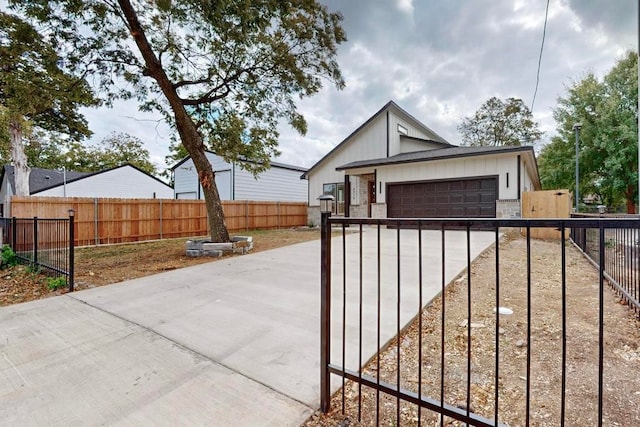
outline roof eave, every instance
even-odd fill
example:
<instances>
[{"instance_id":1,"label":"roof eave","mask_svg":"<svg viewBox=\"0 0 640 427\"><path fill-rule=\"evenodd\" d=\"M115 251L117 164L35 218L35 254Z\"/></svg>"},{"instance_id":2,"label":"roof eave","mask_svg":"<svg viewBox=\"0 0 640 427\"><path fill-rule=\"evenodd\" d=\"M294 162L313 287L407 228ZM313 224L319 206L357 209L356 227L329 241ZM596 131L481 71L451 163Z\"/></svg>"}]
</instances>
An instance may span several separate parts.
<instances>
[{"instance_id":1,"label":"roof eave","mask_svg":"<svg viewBox=\"0 0 640 427\"><path fill-rule=\"evenodd\" d=\"M368 163L358 164L351 163L342 166L336 167L336 171L342 171L350 169L364 168L368 167L393 165L411 163L444 160L456 158L502 154L516 152L525 152L530 151L533 155L533 147L529 146L523 146L519 147L512 147L502 150L495 150L483 152L474 152L455 154L444 155L430 158L404 159L393 161L394 160L389 161L390 158L378 159L378 161L372 161ZM535 160L535 155L533 157Z\"/></svg>"}]
</instances>

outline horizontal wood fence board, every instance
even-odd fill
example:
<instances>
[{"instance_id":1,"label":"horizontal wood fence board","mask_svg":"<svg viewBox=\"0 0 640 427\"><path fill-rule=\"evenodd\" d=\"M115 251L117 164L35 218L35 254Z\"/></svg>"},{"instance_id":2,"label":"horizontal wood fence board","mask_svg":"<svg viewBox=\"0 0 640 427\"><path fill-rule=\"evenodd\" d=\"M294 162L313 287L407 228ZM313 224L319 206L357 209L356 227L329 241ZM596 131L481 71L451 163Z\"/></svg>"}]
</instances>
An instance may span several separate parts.
<instances>
[{"instance_id":1,"label":"horizontal wood fence board","mask_svg":"<svg viewBox=\"0 0 640 427\"><path fill-rule=\"evenodd\" d=\"M128 199L61 197L23 197L13 196L11 200L11 216L18 218L68 218L70 209L75 210L75 245L81 246L130 242L168 238L206 236L208 232L207 210L203 200L146 199ZM307 208L306 203L286 202L222 201L227 229L232 233L256 229L269 229L299 227L307 225Z\"/></svg>"}]
</instances>

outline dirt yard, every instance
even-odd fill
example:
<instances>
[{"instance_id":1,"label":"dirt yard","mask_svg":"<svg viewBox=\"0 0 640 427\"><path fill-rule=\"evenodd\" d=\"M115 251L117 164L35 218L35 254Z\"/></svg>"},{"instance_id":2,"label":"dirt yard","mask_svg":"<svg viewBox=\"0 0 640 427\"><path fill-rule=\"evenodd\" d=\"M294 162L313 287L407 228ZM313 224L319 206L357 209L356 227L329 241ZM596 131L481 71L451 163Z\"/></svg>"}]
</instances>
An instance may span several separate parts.
<instances>
[{"instance_id":1,"label":"dirt yard","mask_svg":"<svg viewBox=\"0 0 640 427\"><path fill-rule=\"evenodd\" d=\"M400 337L400 383L402 388L416 392L439 401L441 386L440 376L443 366L445 403L462 408L467 408L467 377L468 332L471 332L470 410L493 421L495 401L496 290L495 247L483 253L473 264L471 271L471 319L467 314L467 274L454 281L445 291L444 349L441 345L442 331L442 297L438 297L422 312L422 331L418 327L417 318ZM531 240L531 311L530 426L560 426L562 370L562 258L560 241ZM566 245L566 366L565 421L568 426L597 426L598 403L598 311L599 282L597 272L570 243ZM509 308L514 314L499 316L499 395L498 402L499 422L512 426L525 426L526 413L527 353L527 290L526 239L512 233L501 241L499 255L499 306ZM634 314L605 283L604 294L605 323L604 347L603 426L640 426L640 324ZM343 394L341 390L332 397L332 411L326 415L314 414L304 426L368 426L376 423L376 392L362 387L361 422L358 422L358 385L348 381ZM380 425L418 425L418 410L415 405L400 403L400 423L396 422L396 399L382 394L379 403ZM396 385L398 344L395 339L379 356L380 380ZM441 425L439 415L424 409L419 414L423 426ZM374 357L362 373L376 378L378 358ZM464 425L445 417L442 425L451 426ZM422 351L422 376L418 377L418 354ZM341 414L343 398L346 410Z\"/></svg>"},{"instance_id":2,"label":"dirt yard","mask_svg":"<svg viewBox=\"0 0 640 427\"><path fill-rule=\"evenodd\" d=\"M185 256L185 243L187 238L147 242L80 248L75 250L75 288L79 290L100 286L202 263L216 261L210 257L190 258ZM0 306L14 304L57 295L66 292L65 289L50 291L47 287L45 276L31 273L23 265L14 268L0 271ZM320 238L319 230L306 228L271 230L258 230L241 234L253 236L254 242L253 253Z\"/></svg>"}]
</instances>

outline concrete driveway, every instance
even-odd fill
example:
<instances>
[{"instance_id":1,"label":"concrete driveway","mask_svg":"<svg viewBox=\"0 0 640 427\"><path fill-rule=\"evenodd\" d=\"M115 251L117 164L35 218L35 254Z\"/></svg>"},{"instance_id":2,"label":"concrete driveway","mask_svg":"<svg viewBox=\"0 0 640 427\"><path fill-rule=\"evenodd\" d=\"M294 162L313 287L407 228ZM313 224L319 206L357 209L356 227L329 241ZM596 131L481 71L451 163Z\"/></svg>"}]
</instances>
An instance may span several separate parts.
<instances>
[{"instance_id":1,"label":"concrete driveway","mask_svg":"<svg viewBox=\"0 0 640 427\"><path fill-rule=\"evenodd\" d=\"M184 425L299 426L319 405L319 263L320 249L319 240L240 257L236 257L89 290L0 309L0 425ZM396 334L398 259L401 265L401 318L404 325L418 312L417 230L401 230L400 258L396 246L397 230L381 230L380 278L383 310L381 335L383 342ZM347 277L347 366L351 369L358 367L352 348L357 348L359 288L359 233L347 236L346 273L342 275L342 241L333 239L333 319L341 318L343 277ZM377 331L373 329L377 296L377 230L372 228L362 233L364 323L363 342L365 360L375 353ZM423 231L423 298L425 303L438 293L442 284L440 233ZM454 231L446 233L445 254L445 275L447 283L466 266L466 234ZM476 232L471 235L471 255L472 259L493 242L494 234ZM333 346L332 361L339 361L342 329L335 319L332 338Z\"/></svg>"}]
</instances>

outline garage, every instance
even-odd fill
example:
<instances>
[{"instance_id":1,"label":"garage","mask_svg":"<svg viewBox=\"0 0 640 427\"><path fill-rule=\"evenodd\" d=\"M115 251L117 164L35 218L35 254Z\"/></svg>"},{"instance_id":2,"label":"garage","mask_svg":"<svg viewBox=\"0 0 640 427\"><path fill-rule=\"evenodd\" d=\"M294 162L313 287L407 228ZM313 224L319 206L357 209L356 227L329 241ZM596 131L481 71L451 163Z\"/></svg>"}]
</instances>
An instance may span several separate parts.
<instances>
[{"instance_id":1,"label":"garage","mask_svg":"<svg viewBox=\"0 0 640 427\"><path fill-rule=\"evenodd\" d=\"M420 182L388 183L387 188L387 195L388 217L393 218L460 218L464 217L479 218L496 218L496 201L498 197L498 184L497 176L450 180L424 181Z\"/></svg>"}]
</instances>

